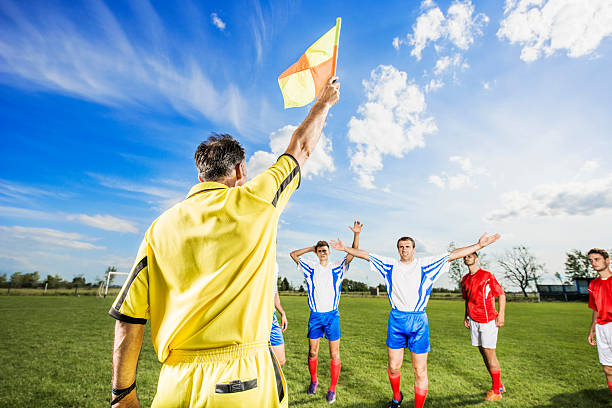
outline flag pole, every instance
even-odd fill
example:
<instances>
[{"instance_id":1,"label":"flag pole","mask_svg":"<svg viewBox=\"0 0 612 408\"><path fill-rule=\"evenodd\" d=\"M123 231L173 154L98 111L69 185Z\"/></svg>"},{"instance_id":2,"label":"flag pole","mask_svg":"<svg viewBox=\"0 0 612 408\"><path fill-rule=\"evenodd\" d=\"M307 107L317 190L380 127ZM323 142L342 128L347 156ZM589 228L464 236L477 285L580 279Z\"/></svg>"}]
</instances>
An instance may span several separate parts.
<instances>
[{"instance_id":1,"label":"flag pole","mask_svg":"<svg viewBox=\"0 0 612 408\"><path fill-rule=\"evenodd\" d=\"M338 48L339 38L341 26L341 19L339 16L336 20L336 33L334 42L333 53L332 74L334 77L336 74L337 59L338 53Z\"/></svg>"}]
</instances>

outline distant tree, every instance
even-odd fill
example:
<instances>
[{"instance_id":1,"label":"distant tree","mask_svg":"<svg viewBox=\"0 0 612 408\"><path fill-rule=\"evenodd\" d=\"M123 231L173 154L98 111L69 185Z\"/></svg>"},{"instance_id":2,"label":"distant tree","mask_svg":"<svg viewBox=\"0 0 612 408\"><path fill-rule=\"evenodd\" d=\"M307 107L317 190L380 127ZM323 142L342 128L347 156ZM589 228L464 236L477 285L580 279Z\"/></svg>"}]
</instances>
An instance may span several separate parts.
<instances>
[{"instance_id":1,"label":"distant tree","mask_svg":"<svg viewBox=\"0 0 612 408\"><path fill-rule=\"evenodd\" d=\"M283 278L279 286L279 290L282 291L293 291L294 289L286 277L284 278ZM279 278L280 280L280 277Z\"/></svg>"},{"instance_id":2,"label":"distant tree","mask_svg":"<svg viewBox=\"0 0 612 408\"><path fill-rule=\"evenodd\" d=\"M377 286L379 290L379 293L386 293L387 291L386 286L384 284L380 284Z\"/></svg>"},{"instance_id":3,"label":"distant tree","mask_svg":"<svg viewBox=\"0 0 612 408\"><path fill-rule=\"evenodd\" d=\"M537 283L537 279L540 277L543 270L543 264L538 264L535 256L530 253L527 247L523 246L518 246L506 252L505 256L499 259L498 263L504 271L504 277L513 283L519 286L525 297L528 297L526 289L530 286L531 282Z\"/></svg>"},{"instance_id":4,"label":"distant tree","mask_svg":"<svg viewBox=\"0 0 612 408\"><path fill-rule=\"evenodd\" d=\"M39 280L40 280L40 276L38 271L35 271L31 273L24 273L22 277L21 287L32 288L38 286Z\"/></svg>"},{"instance_id":5,"label":"distant tree","mask_svg":"<svg viewBox=\"0 0 612 408\"><path fill-rule=\"evenodd\" d=\"M368 285L365 283L348 279L344 279L342 286L342 291L345 292L364 292L368 291Z\"/></svg>"},{"instance_id":6,"label":"distant tree","mask_svg":"<svg viewBox=\"0 0 612 408\"><path fill-rule=\"evenodd\" d=\"M45 283L47 283L49 289L59 288L65 286L66 286L66 282L64 281L62 277L57 274L55 276L49 275L47 275L47 277L45 281Z\"/></svg>"},{"instance_id":7,"label":"distant tree","mask_svg":"<svg viewBox=\"0 0 612 408\"><path fill-rule=\"evenodd\" d=\"M298 290L298 292L302 293L305 292L304 286L302 285L301 284Z\"/></svg>"},{"instance_id":8,"label":"distant tree","mask_svg":"<svg viewBox=\"0 0 612 408\"><path fill-rule=\"evenodd\" d=\"M16 272L11 275L10 281L12 289L13 288L19 288L22 286L23 280L23 273L19 272Z\"/></svg>"},{"instance_id":9,"label":"distant tree","mask_svg":"<svg viewBox=\"0 0 612 408\"><path fill-rule=\"evenodd\" d=\"M104 281L106 282L110 275L109 286L111 286L113 282L116 275L113 274L108 274L111 272L117 272L117 267L115 266L108 266L105 272L104 277Z\"/></svg>"},{"instance_id":10,"label":"distant tree","mask_svg":"<svg viewBox=\"0 0 612 408\"><path fill-rule=\"evenodd\" d=\"M8 278L6 273L1 275L0 276L0 287L6 287L8 282Z\"/></svg>"},{"instance_id":11,"label":"distant tree","mask_svg":"<svg viewBox=\"0 0 612 408\"><path fill-rule=\"evenodd\" d=\"M75 287L82 287L86 285L86 280L82 274L79 274L74 277L72 281L72 286Z\"/></svg>"},{"instance_id":12,"label":"distant tree","mask_svg":"<svg viewBox=\"0 0 612 408\"><path fill-rule=\"evenodd\" d=\"M576 278L591 277L596 277L597 273L591 267L588 259L588 255L577 249L573 249L566 253L565 269L565 273L568 278L573 282Z\"/></svg>"}]
</instances>

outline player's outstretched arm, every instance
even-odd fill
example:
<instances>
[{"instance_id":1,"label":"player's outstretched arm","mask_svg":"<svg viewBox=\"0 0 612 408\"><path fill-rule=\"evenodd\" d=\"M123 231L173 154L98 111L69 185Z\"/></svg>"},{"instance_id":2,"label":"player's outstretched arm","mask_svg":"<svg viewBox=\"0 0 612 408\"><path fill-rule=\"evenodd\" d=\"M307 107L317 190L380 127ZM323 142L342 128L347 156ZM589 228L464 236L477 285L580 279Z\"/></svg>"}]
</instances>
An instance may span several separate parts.
<instances>
[{"instance_id":1,"label":"player's outstretched arm","mask_svg":"<svg viewBox=\"0 0 612 408\"><path fill-rule=\"evenodd\" d=\"M359 247L359 240L361 231L363 227L363 225L360 221L356 220L358 221L354 221L353 227L349 226L349 229L353 231L354 235L353 243L352 244L352 248L358 249ZM352 260L353 260L354 256L350 254L347 254L346 261L347 266Z\"/></svg>"},{"instance_id":2,"label":"player's outstretched arm","mask_svg":"<svg viewBox=\"0 0 612 408\"><path fill-rule=\"evenodd\" d=\"M339 99L339 91L340 85L335 75L329 78L326 86L321 93L311 109L309 114L299 127L295 130L292 136L288 147L285 153L289 154L297 160L300 166L302 166L314 149L318 142L327 118L330 109Z\"/></svg>"},{"instance_id":3,"label":"player's outstretched arm","mask_svg":"<svg viewBox=\"0 0 612 408\"><path fill-rule=\"evenodd\" d=\"M505 324L505 315L506 299L506 295L504 294L500 294L498 299L499 311L498 315L495 320L497 328L498 327L503 327Z\"/></svg>"},{"instance_id":4,"label":"player's outstretched arm","mask_svg":"<svg viewBox=\"0 0 612 408\"><path fill-rule=\"evenodd\" d=\"M339 251L343 251L350 255L369 261L369 254L367 251L355 248L348 247L344 245L342 241L338 237L338 241L331 241L330 244L332 248Z\"/></svg>"},{"instance_id":5,"label":"player's outstretched arm","mask_svg":"<svg viewBox=\"0 0 612 408\"><path fill-rule=\"evenodd\" d=\"M592 316L592 321L588 337L588 341L592 346L596 346L596 332L595 334L596 329L597 311L594 310Z\"/></svg>"},{"instance_id":6,"label":"player's outstretched arm","mask_svg":"<svg viewBox=\"0 0 612 408\"><path fill-rule=\"evenodd\" d=\"M133 324L120 321L116 321L113 353L113 365L112 388L115 390L124 390L129 389L136 380L136 373L138 360L142 344L144 333L144 325L140 324ZM117 403L112 405L113 408L141 408L137 395L135 387ZM112 392L111 402L119 396Z\"/></svg>"},{"instance_id":7,"label":"player's outstretched arm","mask_svg":"<svg viewBox=\"0 0 612 408\"><path fill-rule=\"evenodd\" d=\"M480 238L477 243L466 247L460 248L455 249L450 253L449 262L457 259L462 258L467 255L471 254L493 243L498 240L501 236L500 234L496 234L488 237L486 231Z\"/></svg>"},{"instance_id":8,"label":"player's outstretched arm","mask_svg":"<svg viewBox=\"0 0 612 408\"><path fill-rule=\"evenodd\" d=\"M295 250L290 253L290 257L293 259L296 264L299 264L299 257L309 252L315 252L315 250L314 245L310 247Z\"/></svg>"}]
</instances>

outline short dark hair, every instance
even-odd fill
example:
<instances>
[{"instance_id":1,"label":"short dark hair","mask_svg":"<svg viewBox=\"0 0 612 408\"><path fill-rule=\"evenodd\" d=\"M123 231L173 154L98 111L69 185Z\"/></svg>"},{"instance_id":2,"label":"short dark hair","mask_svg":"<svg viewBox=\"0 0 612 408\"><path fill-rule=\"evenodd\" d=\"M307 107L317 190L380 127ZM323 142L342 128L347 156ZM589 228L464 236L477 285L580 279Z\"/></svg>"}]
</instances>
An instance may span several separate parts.
<instances>
[{"instance_id":1,"label":"short dark hair","mask_svg":"<svg viewBox=\"0 0 612 408\"><path fill-rule=\"evenodd\" d=\"M315 246L314 248L316 253L319 247L322 247L327 246L329 249L329 244L325 241L318 241Z\"/></svg>"},{"instance_id":2,"label":"short dark hair","mask_svg":"<svg viewBox=\"0 0 612 408\"><path fill-rule=\"evenodd\" d=\"M399 247L399 243L402 241L411 241L414 249L415 247L416 249L415 241L414 239L410 237L405 236L400 238L399 238L396 245L398 249Z\"/></svg>"},{"instance_id":3,"label":"short dark hair","mask_svg":"<svg viewBox=\"0 0 612 408\"><path fill-rule=\"evenodd\" d=\"M475 256L478 258L479 258L479 256L478 251L477 253L476 251L471 254Z\"/></svg>"},{"instance_id":4,"label":"short dark hair","mask_svg":"<svg viewBox=\"0 0 612 408\"><path fill-rule=\"evenodd\" d=\"M593 254L598 254L604 257L604 259L609 259L609 255L607 251L603 249L599 248L594 248L590 250L589 251L587 255L587 256Z\"/></svg>"},{"instance_id":5,"label":"short dark hair","mask_svg":"<svg viewBox=\"0 0 612 408\"><path fill-rule=\"evenodd\" d=\"M232 170L245 159L245 151L238 141L228 134L219 134L213 133L207 140L202 142L197 148L195 154L195 162L200 178L206 181L214 181L231 174Z\"/></svg>"}]
</instances>

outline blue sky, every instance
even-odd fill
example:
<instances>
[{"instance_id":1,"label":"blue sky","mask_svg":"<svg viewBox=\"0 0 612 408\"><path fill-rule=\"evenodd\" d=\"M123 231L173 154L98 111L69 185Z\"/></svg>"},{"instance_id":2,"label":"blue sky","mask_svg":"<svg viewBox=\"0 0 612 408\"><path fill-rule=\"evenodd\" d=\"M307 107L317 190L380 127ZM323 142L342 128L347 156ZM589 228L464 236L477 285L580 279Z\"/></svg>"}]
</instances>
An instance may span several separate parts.
<instances>
[{"instance_id":1,"label":"blue sky","mask_svg":"<svg viewBox=\"0 0 612 408\"><path fill-rule=\"evenodd\" d=\"M102 276L108 264L128 272L145 229L160 213L182 199L197 179L192 155L198 143L214 131L234 134L246 147L249 173L257 174L283 149L291 132L305 118L309 107L284 110L276 78L333 25L337 16L343 17L338 64L342 97L329 116L321 143L304 169L303 183L280 220L278 250L281 275L298 284L301 280L287 254L293 249L309 246L320 239L352 239L348 226L356 218L365 223L361 247L383 255L394 255L397 236L415 236L419 255L443 251L452 240L461 246L474 243L483 231L502 233L502 240L486 250L491 261L516 245L527 245L545 266L550 282L555 272L562 272L566 253L570 248L611 247L612 203L611 125L612 7L609 1L556 0L489 2L482 1L364 2L173 2L33 1L28 3L0 0L0 137L0 273L40 271L42 275L58 273L67 279L82 273L89 281ZM380 280L358 259L346 277L374 284Z\"/></svg>"}]
</instances>

